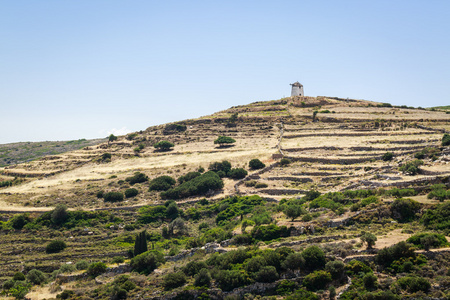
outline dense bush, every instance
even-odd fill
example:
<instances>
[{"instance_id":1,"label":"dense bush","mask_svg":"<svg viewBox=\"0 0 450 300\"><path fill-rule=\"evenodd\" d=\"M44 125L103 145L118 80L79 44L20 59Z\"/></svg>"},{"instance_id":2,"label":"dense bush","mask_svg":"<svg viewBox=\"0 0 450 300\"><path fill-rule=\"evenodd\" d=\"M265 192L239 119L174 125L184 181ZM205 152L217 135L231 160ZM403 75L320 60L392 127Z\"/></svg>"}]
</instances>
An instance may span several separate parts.
<instances>
[{"instance_id":1,"label":"dense bush","mask_svg":"<svg viewBox=\"0 0 450 300\"><path fill-rule=\"evenodd\" d=\"M214 139L214 144L219 144L220 147L222 147L227 144L230 145L236 142L233 138L225 136L219 136L215 141Z\"/></svg>"},{"instance_id":2,"label":"dense bush","mask_svg":"<svg viewBox=\"0 0 450 300\"><path fill-rule=\"evenodd\" d=\"M157 251L153 250L154 251L148 251L138 255L131 259L130 265L134 271L148 275L149 274L160 265L165 262L163 254Z\"/></svg>"},{"instance_id":3,"label":"dense bush","mask_svg":"<svg viewBox=\"0 0 450 300\"><path fill-rule=\"evenodd\" d=\"M159 142L158 142L154 144L154 147L157 149L161 151L167 151L174 147L174 144L168 141L164 140Z\"/></svg>"},{"instance_id":4,"label":"dense bush","mask_svg":"<svg viewBox=\"0 0 450 300\"><path fill-rule=\"evenodd\" d=\"M450 201L442 204L436 205L436 207L427 209L421 219L426 228L431 229L443 231L443 233L447 235L450 234Z\"/></svg>"},{"instance_id":5,"label":"dense bush","mask_svg":"<svg viewBox=\"0 0 450 300\"><path fill-rule=\"evenodd\" d=\"M13 277L13 280L16 281L24 281L26 279L24 274L21 272L16 272Z\"/></svg>"},{"instance_id":6,"label":"dense bush","mask_svg":"<svg viewBox=\"0 0 450 300\"><path fill-rule=\"evenodd\" d=\"M417 194L417 192L413 189L404 189L392 188L392 189L385 192L386 195L392 196L398 198L399 198L418 195Z\"/></svg>"},{"instance_id":7,"label":"dense bush","mask_svg":"<svg viewBox=\"0 0 450 300\"><path fill-rule=\"evenodd\" d=\"M137 184L135 183L140 183L148 181L148 176L145 175L145 174L138 172L136 172L133 176L129 177L128 177L124 180L128 182L132 185Z\"/></svg>"},{"instance_id":8,"label":"dense bush","mask_svg":"<svg viewBox=\"0 0 450 300\"><path fill-rule=\"evenodd\" d=\"M134 197L138 195L138 193L139 193L137 189L133 188L130 188L125 190L125 197L128 198Z\"/></svg>"},{"instance_id":9,"label":"dense bush","mask_svg":"<svg viewBox=\"0 0 450 300\"><path fill-rule=\"evenodd\" d=\"M304 279L303 283L308 290L315 291L320 289L324 289L327 285L327 284L331 282L332 279L330 273L327 272L322 270L317 270L319 271L314 271L314 272L307 275Z\"/></svg>"},{"instance_id":10,"label":"dense bush","mask_svg":"<svg viewBox=\"0 0 450 300\"><path fill-rule=\"evenodd\" d=\"M385 152L387 153L383 154L382 159L384 161L388 161L392 160L394 155L393 154L392 152Z\"/></svg>"},{"instance_id":11,"label":"dense bush","mask_svg":"<svg viewBox=\"0 0 450 300\"><path fill-rule=\"evenodd\" d=\"M226 174L230 171L232 167L231 163L225 160L221 162L215 162L210 164L208 168L211 171L217 172L222 171Z\"/></svg>"},{"instance_id":12,"label":"dense bush","mask_svg":"<svg viewBox=\"0 0 450 300\"><path fill-rule=\"evenodd\" d=\"M211 284L211 276L207 269L206 268L202 268L195 276L194 286L205 287L209 287Z\"/></svg>"},{"instance_id":13,"label":"dense bush","mask_svg":"<svg viewBox=\"0 0 450 300\"><path fill-rule=\"evenodd\" d=\"M342 261L338 260L337 260L326 262L325 269L331 276L333 280L335 280L342 281L346 279L345 269L345 265Z\"/></svg>"},{"instance_id":14,"label":"dense bush","mask_svg":"<svg viewBox=\"0 0 450 300\"><path fill-rule=\"evenodd\" d=\"M291 164L292 161L290 159L286 158L282 158L280 161L280 166L281 166L283 167L288 165Z\"/></svg>"},{"instance_id":15,"label":"dense bush","mask_svg":"<svg viewBox=\"0 0 450 300\"><path fill-rule=\"evenodd\" d=\"M176 273L171 273L165 276L164 278L163 285L165 290L169 290L182 286L186 283L186 277L183 272L178 272Z\"/></svg>"},{"instance_id":16,"label":"dense bush","mask_svg":"<svg viewBox=\"0 0 450 300\"><path fill-rule=\"evenodd\" d=\"M58 225L62 224L67 220L69 216L67 210L67 208L65 204L58 204L51 214L51 219L53 223L54 224Z\"/></svg>"},{"instance_id":17,"label":"dense bush","mask_svg":"<svg viewBox=\"0 0 450 300\"><path fill-rule=\"evenodd\" d=\"M90 264L86 272L89 276L96 277L101 274L105 272L106 272L107 267L105 263L101 262L95 262Z\"/></svg>"},{"instance_id":18,"label":"dense bush","mask_svg":"<svg viewBox=\"0 0 450 300\"><path fill-rule=\"evenodd\" d=\"M214 276L219 286L222 290L227 291L233 290L233 289L238 287L247 285L251 283L251 279L250 278L246 272L242 270L219 270Z\"/></svg>"},{"instance_id":19,"label":"dense bush","mask_svg":"<svg viewBox=\"0 0 450 300\"><path fill-rule=\"evenodd\" d=\"M255 278L257 282L264 282L266 283L273 282L279 279L279 275L275 267L273 266L263 266L256 274Z\"/></svg>"},{"instance_id":20,"label":"dense bush","mask_svg":"<svg viewBox=\"0 0 450 300\"><path fill-rule=\"evenodd\" d=\"M228 173L228 177L229 177L233 179L242 179L246 177L248 173L245 169L241 168L232 168Z\"/></svg>"},{"instance_id":21,"label":"dense bush","mask_svg":"<svg viewBox=\"0 0 450 300\"><path fill-rule=\"evenodd\" d=\"M267 241L275 239L282 237L286 237L290 235L290 230L285 226L278 226L274 224L269 224L271 225L256 226L253 228L251 233L252 237L256 240Z\"/></svg>"},{"instance_id":22,"label":"dense bush","mask_svg":"<svg viewBox=\"0 0 450 300\"><path fill-rule=\"evenodd\" d=\"M163 133L166 134L170 134L176 132L183 132L187 130L187 126L183 124L179 124L176 123L172 124L167 124L164 129Z\"/></svg>"},{"instance_id":23,"label":"dense bush","mask_svg":"<svg viewBox=\"0 0 450 300\"><path fill-rule=\"evenodd\" d=\"M201 172L190 172L184 175L185 176L180 176L177 181L178 181L179 184L181 184L185 182L189 181L201 175Z\"/></svg>"},{"instance_id":24,"label":"dense bush","mask_svg":"<svg viewBox=\"0 0 450 300\"><path fill-rule=\"evenodd\" d=\"M411 199L405 199L402 198L394 200L390 207L392 214L394 218L401 222L409 222L416 218L416 215L419 211L422 205L418 202Z\"/></svg>"},{"instance_id":25,"label":"dense bush","mask_svg":"<svg viewBox=\"0 0 450 300\"><path fill-rule=\"evenodd\" d=\"M51 241L46 247L46 253L56 253L61 251L65 249L67 246L65 242L61 240L53 240L55 241Z\"/></svg>"},{"instance_id":26,"label":"dense bush","mask_svg":"<svg viewBox=\"0 0 450 300\"><path fill-rule=\"evenodd\" d=\"M176 183L175 179L169 176L164 175L166 176L161 176L157 177L150 181L149 186L149 190L152 191L166 191L173 187Z\"/></svg>"},{"instance_id":27,"label":"dense bush","mask_svg":"<svg viewBox=\"0 0 450 300\"><path fill-rule=\"evenodd\" d=\"M437 248L444 247L448 245L449 245L445 236L441 234L435 233L418 233L414 235L407 239L407 242L412 244L418 247L418 248L427 250L431 248Z\"/></svg>"},{"instance_id":28,"label":"dense bush","mask_svg":"<svg viewBox=\"0 0 450 300\"><path fill-rule=\"evenodd\" d=\"M364 263L360 261L355 260L351 260L346 266L345 264L345 269L348 275L352 276L357 275L361 273L367 273L372 272L372 269Z\"/></svg>"},{"instance_id":29,"label":"dense bush","mask_svg":"<svg viewBox=\"0 0 450 300\"><path fill-rule=\"evenodd\" d=\"M223 188L223 182L220 178L215 172L209 171L199 176L176 187L161 193L161 197L164 199L177 199L184 198L197 195L202 195L208 193L206 192L217 190Z\"/></svg>"},{"instance_id":30,"label":"dense bush","mask_svg":"<svg viewBox=\"0 0 450 300\"><path fill-rule=\"evenodd\" d=\"M304 265L307 270L315 270L324 268L326 262L325 255L323 251L323 250L316 246L311 246L307 248L302 252L302 255L305 261L305 265Z\"/></svg>"},{"instance_id":31,"label":"dense bush","mask_svg":"<svg viewBox=\"0 0 450 300\"><path fill-rule=\"evenodd\" d=\"M416 160L409 161L405 163L401 166L400 165L399 170L405 174L410 175L415 175L419 173L420 171L420 170L419 166L423 165L423 161L421 160L416 159Z\"/></svg>"},{"instance_id":32,"label":"dense bush","mask_svg":"<svg viewBox=\"0 0 450 300\"><path fill-rule=\"evenodd\" d=\"M254 170L258 169L261 169L265 167L265 164L258 159L252 159L251 161L250 159L249 165L250 169Z\"/></svg>"},{"instance_id":33,"label":"dense bush","mask_svg":"<svg viewBox=\"0 0 450 300\"><path fill-rule=\"evenodd\" d=\"M87 261L83 260L80 261L75 264L76 269L79 270L85 270L89 267L89 263Z\"/></svg>"},{"instance_id":34,"label":"dense bush","mask_svg":"<svg viewBox=\"0 0 450 300\"><path fill-rule=\"evenodd\" d=\"M103 195L103 198L105 202L118 202L123 201L124 197L123 193L119 192L108 192Z\"/></svg>"},{"instance_id":35,"label":"dense bush","mask_svg":"<svg viewBox=\"0 0 450 300\"><path fill-rule=\"evenodd\" d=\"M447 188L445 184L435 184L431 186L431 190L433 190L428 194L427 198L430 199L437 199L441 201L443 201L447 199L450 199L450 191L447 191Z\"/></svg>"},{"instance_id":36,"label":"dense bush","mask_svg":"<svg viewBox=\"0 0 450 300\"><path fill-rule=\"evenodd\" d=\"M450 134L445 133L442 138L442 146L446 146L450 145Z\"/></svg>"},{"instance_id":37,"label":"dense bush","mask_svg":"<svg viewBox=\"0 0 450 300\"><path fill-rule=\"evenodd\" d=\"M406 290L413 293L416 292L420 291L427 292L430 290L431 286L430 282L423 277L419 277L407 276L400 278L397 282L397 284L404 290Z\"/></svg>"},{"instance_id":38,"label":"dense bush","mask_svg":"<svg viewBox=\"0 0 450 300\"><path fill-rule=\"evenodd\" d=\"M319 300L319 297L314 293L310 291L308 291L302 288L295 291L295 293L285 298L285 300L296 300L300 299L305 300Z\"/></svg>"},{"instance_id":39,"label":"dense bush","mask_svg":"<svg viewBox=\"0 0 450 300\"><path fill-rule=\"evenodd\" d=\"M384 248L379 251L376 256L375 260L377 264L385 266L389 266L393 262L402 258L410 258L410 257L414 258L416 255L414 251L414 246L406 242L402 241L388 248Z\"/></svg>"},{"instance_id":40,"label":"dense bush","mask_svg":"<svg viewBox=\"0 0 450 300\"><path fill-rule=\"evenodd\" d=\"M15 229L19 230L23 228L30 220L27 214L18 214L20 215L15 215L10 221L12 227Z\"/></svg>"},{"instance_id":41,"label":"dense bush","mask_svg":"<svg viewBox=\"0 0 450 300\"><path fill-rule=\"evenodd\" d=\"M46 276L42 271L34 269L33 269L29 271L27 275L27 280L33 284L39 285L45 282L46 278Z\"/></svg>"},{"instance_id":42,"label":"dense bush","mask_svg":"<svg viewBox=\"0 0 450 300\"><path fill-rule=\"evenodd\" d=\"M305 260L301 253L295 252L287 255L286 259L282 262L282 267L287 270L296 271L294 270L299 270L304 267L305 263Z\"/></svg>"},{"instance_id":43,"label":"dense bush","mask_svg":"<svg viewBox=\"0 0 450 300\"><path fill-rule=\"evenodd\" d=\"M188 276L194 276L202 269L207 268L207 266L206 262L202 261L191 261L182 268L182 271Z\"/></svg>"},{"instance_id":44,"label":"dense bush","mask_svg":"<svg viewBox=\"0 0 450 300\"><path fill-rule=\"evenodd\" d=\"M142 223L151 223L156 221L167 217L167 209L166 207L162 205L157 205L159 206L144 206L138 209L138 221Z\"/></svg>"}]
</instances>

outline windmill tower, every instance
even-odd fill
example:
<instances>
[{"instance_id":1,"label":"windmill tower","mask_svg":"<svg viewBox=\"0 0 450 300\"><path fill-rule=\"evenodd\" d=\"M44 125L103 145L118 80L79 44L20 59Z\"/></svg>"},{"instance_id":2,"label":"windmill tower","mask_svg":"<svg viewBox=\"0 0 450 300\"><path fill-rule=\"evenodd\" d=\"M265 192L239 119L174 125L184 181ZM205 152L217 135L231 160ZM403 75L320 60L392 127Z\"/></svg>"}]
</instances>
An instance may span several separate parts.
<instances>
[{"instance_id":1,"label":"windmill tower","mask_svg":"<svg viewBox=\"0 0 450 300\"><path fill-rule=\"evenodd\" d=\"M294 96L304 96L303 85L297 81L296 83L290 84L292 87L291 93L291 97Z\"/></svg>"}]
</instances>

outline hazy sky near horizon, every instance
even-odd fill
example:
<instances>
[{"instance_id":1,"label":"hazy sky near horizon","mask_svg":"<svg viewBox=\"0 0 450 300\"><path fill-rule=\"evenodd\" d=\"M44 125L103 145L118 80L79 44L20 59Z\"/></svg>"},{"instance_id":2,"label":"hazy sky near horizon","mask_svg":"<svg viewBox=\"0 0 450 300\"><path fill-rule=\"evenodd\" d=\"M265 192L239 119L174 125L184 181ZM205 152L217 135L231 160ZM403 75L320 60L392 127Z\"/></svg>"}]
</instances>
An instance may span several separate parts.
<instances>
[{"instance_id":1,"label":"hazy sky near horizon","mask_svg":"<svg viewBox=\"0 0 450 300\"><path fill-rule=\"evenodd\" d=\"M171 1L61 0L29 1L2 0L0 4L0 143L106 137L109 133L121 134L145 129L149 126L202 116L237 105L290 96L290 83L299 81L304 85L305 95L346 97L391 103L397 105L430 107L450 104L450 1L444 0L310 1Z\"/></svg>"}]
</instances>

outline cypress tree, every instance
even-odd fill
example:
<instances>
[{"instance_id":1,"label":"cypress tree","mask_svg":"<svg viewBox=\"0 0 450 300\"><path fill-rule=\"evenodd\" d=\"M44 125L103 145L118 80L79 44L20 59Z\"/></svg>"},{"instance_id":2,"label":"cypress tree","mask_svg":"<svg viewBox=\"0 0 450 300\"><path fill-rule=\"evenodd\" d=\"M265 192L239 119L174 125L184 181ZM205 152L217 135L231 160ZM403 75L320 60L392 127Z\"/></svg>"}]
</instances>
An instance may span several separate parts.
<instances>
[{"instance_id":1,"label":"cypress tree","mask_svg":"<svg viewBox=\"0 0 450 300\"><path fill-rule=\"evenodd\" d=\"M136 238L134 248L134 255L136 256L147 251L148 251L147 243L146 238L146 232L145 230L141 232L136 236Z\"/></svg>"}]
</instances>

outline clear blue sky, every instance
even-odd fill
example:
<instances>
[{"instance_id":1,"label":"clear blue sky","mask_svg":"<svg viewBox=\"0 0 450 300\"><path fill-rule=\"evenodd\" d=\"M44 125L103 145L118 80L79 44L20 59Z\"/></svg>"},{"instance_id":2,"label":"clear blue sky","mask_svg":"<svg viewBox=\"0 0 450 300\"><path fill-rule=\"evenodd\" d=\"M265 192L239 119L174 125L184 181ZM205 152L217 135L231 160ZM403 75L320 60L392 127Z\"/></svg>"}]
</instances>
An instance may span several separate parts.
<instances>
[{"instance_id":1,"label":"clear blue sky","mask_svg":"<svg viewBox=\"0 0 450 300\"><path fill-rule=\"evenodd\" d=\"M60 0L28 1L2 0L0 4L0 143L105 137L112 132L118 134L145 129L152 125L202 116L233 106L258 101L276 99L290 95L289 83L300 81L304 86L305 94L357 98L403 105L427 107L450 104L450 0L336 1L169 1Z\"/></svg>"}]
</instances>

